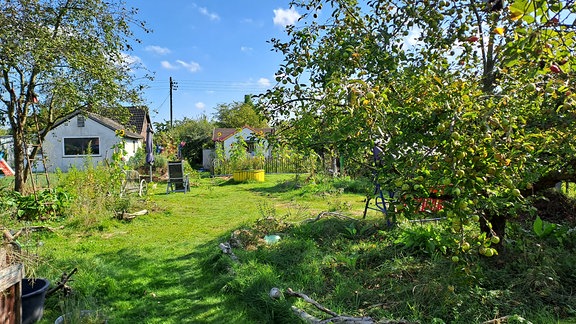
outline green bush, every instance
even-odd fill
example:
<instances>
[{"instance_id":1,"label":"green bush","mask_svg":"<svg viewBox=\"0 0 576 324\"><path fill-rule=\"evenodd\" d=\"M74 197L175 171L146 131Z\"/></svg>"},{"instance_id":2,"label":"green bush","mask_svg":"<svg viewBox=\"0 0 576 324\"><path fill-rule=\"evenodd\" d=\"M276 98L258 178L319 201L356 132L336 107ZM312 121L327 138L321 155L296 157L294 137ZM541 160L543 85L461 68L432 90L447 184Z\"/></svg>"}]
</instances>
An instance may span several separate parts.
<instances>
[{"instance_id":1,"label":"green bush","mask_svg":"<svg viewBox=\"0 0 576 324\"><path fill-rule=\"evenodd\" d=\"M28 195L24 195L15 191L6 191L0 200L0 208L15 219L27 221L47 220L61 217L65 215L71 205L72 197L64 190L57 188L55 190L47 189Z\"/></svg>"},{"instance_id":2,"label":"green bush","mask_svg":"<svg viewBox=\"0 0 576 324\"><path fill-rule=\"evenodd\" d=\"M141 174L149 174L149 166L146 162L146 153L144 148L139 148L135 154L127 161L126 166L130 169L137 170ZM154 154L154 161L152 170L153 174L160 175L164 174L167 169L167 162L168 160L166 156L162 154Z\"/></svg>"},{"instance_id":3,"label":"green bush","mask_svg":"<svg viewBox=\"0 0 576 324\"><path fill-rule=\"evenodd\" d=\"M74 221L89 227L98 223L104 218L108 218L113 215L119 206L126 207L126 201L120 198L120 194L121 186L124 175L122 169L117 166L105 166L103 165L91 166L88 163L83 171L76 168L69 169L67 173L58 173L60 190L67 192L75 199L70 207L70 217L74 218Z\"/></svg>"}]
</instances>

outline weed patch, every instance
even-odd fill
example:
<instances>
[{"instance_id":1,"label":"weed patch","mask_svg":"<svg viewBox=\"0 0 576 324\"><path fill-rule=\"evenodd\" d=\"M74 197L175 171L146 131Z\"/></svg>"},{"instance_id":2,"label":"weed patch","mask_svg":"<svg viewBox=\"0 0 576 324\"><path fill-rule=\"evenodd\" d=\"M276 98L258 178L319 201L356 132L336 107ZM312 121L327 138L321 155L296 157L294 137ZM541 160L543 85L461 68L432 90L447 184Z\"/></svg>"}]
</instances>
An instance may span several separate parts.
<instances>
[{"instance_id":1,"label":"weed patch","mask_svg":"<svg viewBox=\"0 0 576 324\"><path fill-rule=\"evenodd\" d=\"M327 218L312 222L303 223L286 228L282 235L287 238L272 246L261 245L249 251L245 250L238 254L243 262L235 266L235 275L228 277L236 295L245 300L247 294L263 295L270 287L291 288L304 292L334 311L354 316L369 316L376 319L402 318L409 321L464 323L475 323L507 315L530 319L534 323L545 323L574 315L574 299L570 291L575 287L574 274L568 268L575 261L561 241L550 242L544 247L535 233L521 242L542 246L538 251L530 251L528 247L517 244L498 260L477 256L469 256L466 263L451 261L447 256L445 237L441 233L442 226L432 224L403 226L390 230L379 220L361 221L333 218ZM520 237L531 228L518 227L509 229L511 239ZM255 313L271 307L263 305L271 301L260 301L260 304L245 304ZM323 315L291 298L285 300L290 303L303 307L312 315ZM239 283L256 281L262 285L247 286ZM269 314L266 320L273 320L273 314ZM255 269L266 269L262 274Z\"/></svg>"}]
</instances>

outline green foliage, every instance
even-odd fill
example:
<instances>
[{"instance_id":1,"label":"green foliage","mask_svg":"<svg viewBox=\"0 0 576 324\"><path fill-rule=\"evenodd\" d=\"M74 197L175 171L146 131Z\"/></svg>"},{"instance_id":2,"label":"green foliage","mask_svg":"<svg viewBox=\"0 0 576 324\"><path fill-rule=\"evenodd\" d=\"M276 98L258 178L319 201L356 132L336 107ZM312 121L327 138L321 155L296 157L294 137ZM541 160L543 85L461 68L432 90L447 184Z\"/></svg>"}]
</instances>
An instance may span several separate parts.
<instances>
[{"instance_id":1,"label":"green foliage","mask_svg":"<svg viewBox=\"0 0 576 324\"><path fill-rule=\"evenodd\" d=\"M264 168L265 156L265 148L261 138L256 138L254 144L254 150L253 155L248 152L248 144L241 131L235 135L235 141L231 144L229 160L226 160L223 154L223 151L216 152L218 164L228 164L232 171L241 170L255 170ZM221 159L224 157L223 162Z\"/></svg>"},{"instance_id":2,"label":"green foliage","mask_svg":"<svg viewBox=\"0 0 576 324\"><path fill-rule=\"evenodd\" d=\"M276 301L272 299L268 296L268 292L274 287L277 282L277 273L274 267L258 263L251 263L246 266L239 269L241 275L234 278L237 278L230 282L223 288L225 292L236 294L242 296L240 300L244 305L248 305L249 313L255 322L264 323L291 323L298 322L298 319L290 309L288 302L284 300ZM268 310L263 313L262 310ZM254 275L247 275L250 273Z\"/></svg>"},{"instance_id":3,"label":"green foliage","mask_svg":"<svg viewBox=\"0 0 576 324\"><path fill-rule=\"evenodd\" d=\"M347 192L352 193L363 194L372 193L374 189L374 185L369 178L364 177L352 178L348 176L338 177L333 179L334 185L337 188L343 188Z\"/></svg>"},{"instance_id":4,"label":"green foliage","mask_svg":"<svg viewBox=\"0 0 576 324\"><path fill-rule=\"evenodd\" d=\"M243 103L235 102L228 104L221 104L217 106L215 115L216 121L216 126L224 128L241 128L245 126L249 126L255 128L262 128L268 126L267 122L255 107L249 96L248 95Z\"/></svg>"},{"instance_id":5,"label":"green foliage","mask_svg":"<svg viewBox=\"0 0 576 324\"><path fill-rule=\"evenodd\" d=\"M126 166L130 169L134 170L138 170L147 169L146 156L145 148L139 148L134 155L130 157L130 159L126 162Z\"/></svg>"},{"instance_id":6,"label":"green foliage","mask_svg":"<svg viewBox=\"0 0 576 324\"><path fill-rule=\"evenodd\" d=\"M544 238L550 235L556 229L557 225L546 221L544 221L538 216L537 216L533 224L533 228L534 232L538 237L543 238Z\"/></svg>"},{"instance_id":7,"label":"green foliage","mask_svg":"<svg viewBox=\"0 0 576 324\"><path fill-rule=\"evenodd\" d=\"M396 241L396 243L401 245L403 249L405 249L413 253L417 253L421 252L432 255L436 253L446 254L448 245L450 244L450 240L438 226L430 225L417 225L415 226L404 229L399 237Z\"/></svg>"},{"instance_id":8,"label":"green foliage","mask_svg":"<svg viewBox=\"0 0 576 324\"><path fill-rule=\"evenodd\" d=\"M373 186L367 178L352 179L349 177L337 177L335 178L324 173L314 173L316 174L308 176L306 185L302 185L302 193L321 195L338 195L344 193L357 193L365 195L368 193L373 191Z\"/></svg>"},{"instance_id":9,"label":"green foliage","mask_svg":"<svg viewBox=\"0 0 576 324\"><path fill-rule=\"evenodd\" d=\"M288 288L304 293L337 313L353 316L369 316L376 320L390 319L426 323L478 323L508 315L517 319L521 317L535 324L562 323L576 316L574 292L576 281L573 266L576 262L576 236L573 223L558 223L557 231L566 228L564 239L540 238L533 232L532 222L511 221L507 230L508 247L499 260L480 257L477 253L459 254L461 261L455 263L438 248L447 238L439 238L438 229L451 223L401 225L391 230L380 215L361 220L333 216L315 217L326 208L328 196L298 195L308 184L304 175L270 175L264 183L246 183L231 185L222 178L199 179L199 185L187 194L164 195L165 188L157 188L150 196L154 206L148 214L127 223L107 218L97 226L66 226L53 232L34 232L34 252L47 262L37 270L38 276L55 278L74 267L80 269L70 284L79 299L90 295L91 304L110 318L133 323L187 322L246 323L298 322L289 306L295 306L323 319L329 317L303 301L285 295L276 301L267 294L273 286L283 291ZM252 243L232 247L241 263L234 262L217 248L220 243L232 240L229 234L241 230ZM352 206L351 215L360 217L364 195L341 193L338 199ZM43 320L51 322L63 313L56 297L47 298ZM274 233L282 238L270 245L263 237ZM431 239L438 246L428 254L425 241ZM452 238L461 238L461 232L454 232ZM418 243L407 248L408 239ZM191 308L190 299L196 300Z\"/></svg>"},{"instance_id":10,"label":"green foliage","mask_svg":"<svg viewBox=\"0 0 576 324\"><path fill-rule=\"evenodd\" d=\"M247 144L242 132L238 132L235 136L235 141L231 145L231 147L229 151L230 155L230 160L231 166L233 170L239 170L248 169L250 164L250 159L247 152Z\"/></svg>"},{"instance_id":11,"label":"green foliage","mask_svg":"<svg viewBox=\"0 0 576 324\"><path fill-rule=\"evenodd\" d=\"M562 247L548 246L549 252L541 248L533 251L512 249L506 257L510 262L500 268L493 268L489 259L471 258L471 264L462 266L443 257L447 239L436 225L415 225L390 231L373 230L386 225L376 222L354 223L347 220L325 219L310 223L304 223L287 228L282 236L286 238L273 245L259 245L246 251L236 250L242 263L234 265L234 277L225 274L229 281L225 286L226 291L235 294L258 319L272 318L280 311L266 306L262 291L267 291L272 287L288 287L307 294L328 308L347 315L370 316L375 319L401 318L409 321L463 323L476 322L507 315L519 321L528 320L533 323L544 323L557 320L559 312L567 317L575 311L570 305L573 298L565 292L576 283L567 265L575 260L570 251L564 251ZM280 301L292 303L321 318L326 315L291 298L286 297ZM526 229L511 230L510 236L515 238L526 232ZM380 306L384 297L385 307L371 308L372 304ZM527 239L526 244L537 244ZM267 309L267 314L261 314L262 309ZM563 256L569 259L559 261Z\"/></svg>"},{"instance_id":12,"label":"green foliage","mask_svg":"<svg viewBox=\"0 0 576 324\"><path fill-rule=\"evenodd\" d=\"M223 175L226 174L231 174L233 170L231 164L229 163L224 150L223 143L218 143L218 141L215 145L215 149L214 170L215 174Z\"/></svg>"},{"instance_id":13,"label":"green foliage","mask_svg":"<svg viewBox=\"0 0 576 324\"><path fill-rule=\"evenodd\" d=\"M29 130L43 130L40 134L45 137L58 119L81 107L86 107L99 111L120 111L120 102L139 104L141 91L133 71L139 67L126 63L125 53L130 50L134 35L130 28L136 26L145 29L145 25L134 17L135 11L125 5L98 0L85 0L80 11L65 2L54 1L12 2L3 2L3 9L0 13L0 62L0 69L5 78L12 80L0 89L0 96L7 99L3 101L2 116L7 118L14 135L15 177L15 191L24 192L26 170L23 156L30 153L23 151L31 137ZM34 147L30 155L35 156L39 147ZM36 113L39 118L29 118Z\"/></svg>"},{"instance_id":14,"label":"green foliage","mask_svg":"<svg viewBox=\"0 0 576 324\"><path fill-rule=\"evenodd\" d=\"M214 128L214 123L208 120L206 116L202 116L196 119L191 119L185 118L181 121L175 121L173 129L170 132L171 136L175 141L176 143L185 142L186 144L181 150L182 157L188 161L192 166L201 166L203 161L202 160L203 149L212 146L212 132Z\"/></svg>"},{"instance_id":15,"label":"green foliage","mask_svg":"<svg viewBox=\"0 0 576 324\"><path fill-rule=\"evenodd\" d=\"M79 225L88 227L97 225L104 219L111 216L120 211L130 211L132 207L136 202L134 197L121 197L120 192L125 175L123 171L124 169L121 159L122 153L112 155L117 159L112 160L108 166L102 165L93 166L92 163L85 163L84 169L80 170L74 167L69 169L67 173L58 173L59 178L58 185L61 190L69 193L74 199L69 209L71 220Z\"/></svg>"},{"instance_id":16,"label":"green foliage","mask_svg":"<svg viewBox=\"0 0 576 324\"><path fill-rule=\"evenodd\" d=\"M0 208L13 215L14 218L27 221L51 220L66 216L73 199L68 193L60 188L56 188L55 190L47 189L28 195L24 195L15 191L8 191L0 199Z\"/></svg>"},{"instance_id":17,"label":"green foliage","mask_svg":"<svg viewBox=\"0 0 576 324\"><path fill-rule=\"evenodd\" d=\"M141 174L149 174L150 170L150 165L146 163L146 155L145 148L139 148L135 154L126 162L126 166L128 169L137 170ZM152 168L153 175L160 175L164 173L167 169L167 159L165 155L159 154L154 154L154 162Z\"/></svg>"},{"instance_id":18,"label":"green foliage","mask_svg":"<svg viewBox=\"0 0 576 324\"><path fill-rule=\"evenodd\" d=\"M517 0L496 11L486 7L485 2L407 1L332 1L310 0L295 4L302 11L301 26L287 28L287 40L272 39L273 47L285 57L277 75L278 85L262 97L264 110L276 128L278 136L292 147L340 155L354 160L366 170L372 148L378 144L383 150L382 158L371 166L378 172L383 188L408 198L401 216L416 219L418 202L435 191L440 191L451 200L444 208L451 213L451 218L462 221L473 215L491 225L480 228L488 235L494 233L503 237L504 223L530 204L524 196L551 186L560 180L576 178L576 171L571 166L575 156L573 127L576 123L574 81L576 62L571 52L576 36L572 22L576 15L574 8L555 0L543 1Z\"/></svg>"}]
</instances>

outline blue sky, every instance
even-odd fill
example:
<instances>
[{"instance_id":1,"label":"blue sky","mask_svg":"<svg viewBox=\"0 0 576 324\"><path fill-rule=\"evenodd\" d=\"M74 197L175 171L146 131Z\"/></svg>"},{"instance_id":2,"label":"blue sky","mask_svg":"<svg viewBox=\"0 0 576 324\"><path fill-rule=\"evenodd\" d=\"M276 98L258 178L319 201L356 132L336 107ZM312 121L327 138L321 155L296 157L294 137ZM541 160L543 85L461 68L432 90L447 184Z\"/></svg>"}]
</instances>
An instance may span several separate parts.
<instances>
[{"instance_id":1,"label":"blue sky","mask_svg":"<svg viewBox=\"0 0 576 324\"><path fill-rule=\"evenodd\" d=\"M283 58L281 54L271 51L272 47L268 41L273 38L286 38L285 29L286 24L294 24L300 15L288 6L289 0L255 0L203 1L177 0L159 1L125 0L128 6L139 8L138 19L145 21L148 28L152 29L152 33L147 34L135 28L136 35L142 42L134 45L134 51L127 54L154 74L154 81L145 83L150 87L145 90L145 100L150 109L153 122L169 121L170 117L169 92L169 77L177 83L177 88L173 93L173 119L196 118L204 114L211 118L218 104L243 100L245 94L259 93L275 84L274 76Z\"/></svg>"}]
</instances>

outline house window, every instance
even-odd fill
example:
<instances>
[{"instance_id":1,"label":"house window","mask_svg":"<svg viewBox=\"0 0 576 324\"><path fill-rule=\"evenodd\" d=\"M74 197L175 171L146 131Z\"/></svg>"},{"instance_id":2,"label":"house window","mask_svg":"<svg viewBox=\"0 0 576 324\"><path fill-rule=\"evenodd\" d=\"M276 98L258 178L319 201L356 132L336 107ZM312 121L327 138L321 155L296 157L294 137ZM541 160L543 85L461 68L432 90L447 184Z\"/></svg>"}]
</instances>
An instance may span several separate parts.
<instances>
[{"instance_id":1,"label":"house window","mask_svg":"<svg viewBox=\"0 0 576 324\"><path fill-rule=\"evenodd\" d=\"M256 149L256 142L254 141L246 141L247 151L249 153L253 155Z\"/></svg>"},{"instance_id":2,"label":"house window","mask_svg":"<svg viewBox=\"0 0 576 324\"><path fill-rule=\"evenodd\" d=\"M85 127L85 117L80 115L78 116L77 117L77 127Z\"/></svg>"},{"instance_id":3,"label":"house window","mask_svg":"<svg viewBox=\"0 0 576 324\"><path fill-rule=\"evenodd\" d=\"M90 155L100 155L99 138L97 137L79 137L77 138L64 138L64 156Z\"/></svg>"}]
</instances>

